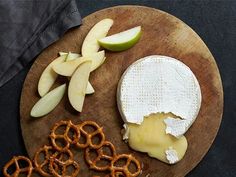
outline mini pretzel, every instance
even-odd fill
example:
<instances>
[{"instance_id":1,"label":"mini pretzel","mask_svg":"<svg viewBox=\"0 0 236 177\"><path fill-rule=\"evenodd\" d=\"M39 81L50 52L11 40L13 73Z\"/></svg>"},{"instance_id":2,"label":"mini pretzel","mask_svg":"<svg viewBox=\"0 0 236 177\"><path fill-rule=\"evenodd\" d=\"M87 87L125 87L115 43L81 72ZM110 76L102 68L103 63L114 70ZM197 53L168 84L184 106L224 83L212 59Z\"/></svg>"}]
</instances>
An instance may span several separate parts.
<instances>
[{"instance_id":1,"label":"mini pretzel","mask_svg":"<svg viewBox=\"0 0 236 177\"><path fill-rule=\"evenodd\" d=\"M63 161L63 154L67 154L69 158L69 159L73 159L73 154L68 150L64 152L59 152L54 149L50 146L46 146L45 144L45 146L39 149L36 153L34 159L35 170L41 174L42 176L49 177L53 176L51 172L49 171L45 171L44 167L47 166L49 167L50 159L53 156L61 161ZM39 163L39 157L41 153L44 155L44 161L41 163ZM58 168L57 164L52 164L54 165L54 169L58 170ZM52 154L48 153L51 151L52 151Z\"/></svg>"},{"instance_id":2,"label":"mini pretzel","mask_svg":"<svg viewBox=\"0 0 236 177\"><path fill-rule=\"evenodd\" d=\"M63 162L58 159L54 157L52 157L51 156L50 161L49 167L53 175L53 176L58 177L77 177L78 174L80 169L79 166L79 165L76 161L69 159L67 161ZM74 168L74 170L71 175L70 173L68 176L67 171L67 169L69 166L73 166ZM56 168L55 170L55 165L53 164L56 164L60 169L61 167L61 175L60 173Z\"/></svg>"},{"instance_id":3,"label":"mini pretzel","mask_svg":"<svg viewBox=\"0 0 236 177\"><path fill-rule=\"evenodd\" d=\"M33 167L31 161L27 157L21 156L15 156L4 166L3 171L4 176L9 177L18 177L21 173L26 174L27 172L27 177L31 177L32 171L33 171ZM9 174L8 170L11 165L15 165L16 169L13 173L14 174ZM27 166L28 167L20 168L19 161L21 160L27 162Z\"/></svg>"},{"instance_id":4,"label":"mini pretzel","mask_svg":"<svg viewBox=\"0 0 236 177\"><path fill-rule=\"evenodd\" d=\"M116 177L120 175L131 177L135 177L139 175L141 171L141 167L139 162L133 155L129 154L121 154L117 156L112 160L111 165L111 177ZM126 159L126 164L123 166L115 166L115 163L121 159ZM136 167L136 172L130 172L129 167L129 165L132 163L134 163ZM121 172L120 174L117 172Z\"/></svg>"},{"instance_id":5,"label":"mini pretzel","mask_svg":"<svg viewBox=\"0 0 236 177\"><path fill-rule=\"evenodd\" d=\"M46 145L44 146L38 150L35 154L34 159L35 170L41 174L43 176L47 177L51 177L52 175L51 173L44 170L43 168L44 166L48 166L49 168L49 164L50 156L49 151L55 151L51 146L46 146ZM39 163L39 157L41 153L44 155L44 161L41 163ZM56 152L52 152L54 153Z\"/></svg>"},{"instance_id":6,"label":"mini pretzel","mask_svg":"<svg viewBox=\"0 0 236 177\"><path fill-rule=\"evenodd\" d=\"M116 155L115 147L114 146L111 142L105 141L102 146L98 149L96 149L97 157L93 160L90 159L90 150L94 150L88 147L87 149L86 147L85 154L85 161L89 164L90 168L98 171L102 171L109 170L111 166L110 164L108 165L103 166L99 166L98 167L97 162L103 159L107 160L111 162L114 158ZM109 155L104 152L104 148L107 147L110 149L112 154L110 155Z\"/></svg>"},{"instance_id":7,"label":"mini pretzel","mask_svg":"<svg viewBox=\"0 0 236 177\"><path fill-rule=\"evenodd\" d=\"M78 141L76 145L81 148L85 148L89 146L94 149L96 149L100 148L103 144L103 143L105 140L105 136L102 130L103 128L99 126L99 125L92 121L84 121L82 124L78 125L78 127L80 131L81 137L83 134L86 138L86 142L85 143L81 143ZM92 138L96 136L100 136L101 140L100 138L100 143L98 144L93 144L92 139ZM90 132L86 132L86 130L84 130L85 125L86 126L90 126L96 129L92 133Z\"/></svg>"},{"instance_id":8,"label":"mini pretzel","mask_svg":"<svg viewBox=\"0 0 236 177\"><path fill-rule=\"evenodd\" d=\"M80 133L77 127L70 121L61 121L57 123L56 123L51 132L50 137L52 144L55 149L59 151L65 151L69 148L71 144L76 144L78 142L80 135ZM59 135L55 133L58 128L63 127L61 126L66 126L66 130L61 134ZM59 146L56 142L57 139L63 139L65 142L66 143L64 147ZM69 135L68 136L70 130L73 130L73 139L70 138Z\"/></svg>"}]
</instances>

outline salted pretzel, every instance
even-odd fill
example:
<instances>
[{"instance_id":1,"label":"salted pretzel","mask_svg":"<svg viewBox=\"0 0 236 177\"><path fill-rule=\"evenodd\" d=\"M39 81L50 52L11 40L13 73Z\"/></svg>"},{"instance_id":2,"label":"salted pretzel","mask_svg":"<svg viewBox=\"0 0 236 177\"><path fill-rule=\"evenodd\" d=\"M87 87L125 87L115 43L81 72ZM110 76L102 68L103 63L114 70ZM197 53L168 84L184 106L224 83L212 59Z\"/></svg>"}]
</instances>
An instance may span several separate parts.
<instances>
[{"instance_id":1,"label":"salted pretzel","mask_svg":"<svg viewBox=\"0 0 236 177\"><path fill-rule=\"evenodd\" d=\"M43 176L45 177L49 177L53 176L49 169L50 158L53 156L59 160L62 161L67 161L62 157L67 156L69 160L70 159L73 160L73 155L71 151L69 150L62 152L57 151L51 146L46 146L46 145L44 146L38 150L35 154L34 160L35 170ZM43 162L40 162L40 157L41 153L44 157L44 158ZM58 168L57 164L53 164L55 170L58 170Z\"/></svg>"},{"instance_id":2,"label":"salted pretzel","mask_svg":"<svg viewBox=\"0 0 236 177\"><path fill-rule=\"evenodd\" d=\"M111 161L115 158L116 154L115 148L113 144L112 143L108 141L104 141L102 145L99 149L93 149L89 147L86 148L85 153L85 161L89 164L90 168L98 171L102 171L109 170L111 166ZM102 166L101 166L97 164L97 163L102 160L110 161L108 162L110 163ZM93 159L91 159L91 151L95 151L97 155L97 157ZM111 154L107 154L105 151L106 146L110 150Z\"/></svg>"},{"instance_id":3,"label":"salted pretzel","mask_svg":"<svg viewBox=\"0 0 236 177\"><path fill-rule=\"evenodd\" d=\"M51 172L54 175L52 176L59 177L77 177L77 176L79 172L80 168L78 163L72 159L69 159L65 161L62 161L57 158L55 157L57 156L52 156L50 159L49 167ZM70 173L72 174L68 174L68 168L71 166L73 166L73 172ZM54 168L57 166L59 168Z\"/></svg>"},{"instance_id":4,"label":"salted pretzel","mask_svg":"<svg viewBox=\"0 0 236 177\"><path fill-rule=\"evenodd\" d=\"M80 134L81 138L83 135L85 138L85 142L83 143L78 141L76 145L81 148L87 148L88 146L94 149L96 149L100 148L105 140L105 136L103 132L103 128L101 127L96 123L92 121L84 121L84 122L78 125L77 124L79 131L80 129ZM93 143L93 138L97 136L101 137L100 138L100 142L97 144ZM95 129L93 132L89 132L85 130L85 126L91 127Z\"/></svg>"},{"instance_id":5,"label":"salted pretzel","mask_svg":"<svg viewBox=\"0 0 236 177\"><path fill-rule=\"evenodd\" d=\"M61 151L65 151L69 149L71 144L75 144L79 141L80 133L77 127L70 121L61 121L57 123L56 123L52 129L51 132L50 136L49 136L51 140L53 146L56 150ZM66 127L65 131L61 134L57 134L56 131L60 128L64 126L66 126ZM61 146L57 144L56 140L60 140L59 139L63 140L65 144L64 146ZM73 132L73 136L72 139L69 135L69 132L71 131Z\"/></svg>"},{"instance_id":6,"label":"salted pretzel","mask_svg":"<svg viewBox=\"0 0 236 177\"><path fill-rule=\"evenodd\" d=\"M134 177L138 176L141 172L141 167L139 162L133 155L129 154L122 154L118 155L112 160L111 165L111 177L117 177L117 175L122 177L122 175L125 176L130 177ZM116 163L120 160L122 160L123 158L126 162L125 165L120 166L116 166ZM135 172L131 172L129 169L129 167L132 162L135 165L136 169L136 171Z\"/></svg>"},{"instance_id":7,"label":"salted pretzel","mask_svg":"<svg viewBox=\"0 0 236 177\"><path fill-rule=\"evenodd\" d=\"M35 154L34 159L33 161L35 166L35 170L43 176L47 177L51 177L52 175L49 171L48 169L48 171L43 167L49 167L49 163L50 157L51 156L50 152L50 150L52 154L56 153L56 152L52 146L45 146L47 145L44 146L38 150ZM40 156L42 153L43 157L44 155L43 162L40 163Z\"/></svg>"},{"instance_id":8,"label":"salted pretzel","mask_svg":"<svg viewBox=\"0 0 236 177\"><path fill-rule=\"evenodd\" d=\"M27 174L27 177L31 177L32 171L33 171L33 167L31 161L27 157L21 156L15 156L8 162L7 162L3 169L3 173L5 177L17 177L21 175L19 174ZM10 175L8 171L10 167L11 166L14 165L15 167L15 171L11 174ZM27 164L27 166L22 168L20 167L20 163L23 162Z\"/></svg>"}]
</instances>

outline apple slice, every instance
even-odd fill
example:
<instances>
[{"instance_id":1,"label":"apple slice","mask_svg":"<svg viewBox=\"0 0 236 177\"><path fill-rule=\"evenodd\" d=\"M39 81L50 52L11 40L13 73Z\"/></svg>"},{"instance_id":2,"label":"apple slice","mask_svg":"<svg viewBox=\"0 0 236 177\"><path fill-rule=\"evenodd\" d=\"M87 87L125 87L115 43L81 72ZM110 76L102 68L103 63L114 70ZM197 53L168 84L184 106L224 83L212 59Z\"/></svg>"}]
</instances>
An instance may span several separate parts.
<instances>
[{"instance_id":1,"label":"apple slice","mask_svg":"<svg viewBox=\"0 0 236 177\"><path fill-rule=\"evenodd\" d=\"M91 69L92 63L91 61L85 61L79 65L74 74L73 74L69 83L68 92L68 97L70 102L74 109L80 112L82 111L85 95L86 90L90 73Z\"/></svg>"},{"instance_id":2,"label":"apple slice","mask_svg":"<svg viewBox=\"0 0 236 177\"><path fill-rule=\"evenodd\" d=\"M77 53L69 52L59 52L59 56L65 55L69 55L67 54L71 53L71 56L74 56L74 58L80 57L81 55Z\"/></svg>"},{"instance_id":3,"label":"apple slice","mask_svg":"<svg viewBox=\"0 0 236 177\"><path fill-rule=\"evenodd\" d=\"M74 60L61 63L57 64L53 66L53 70L60 75L65 76L72 76L72 75L78 66L82 63L87 60L92 60L92 62L91 71L92 71L99 67L105 60L105 53L104 51L100 51L100 52L95 53L91 55L89 56L91 57L80 57Z\"/></svg>"},{"instance_id":4,"label":"apple slice","mask_svg":"<svg viewBox=\"0 0 236 177\"><path fill-rule=\"evenodd\" d=\"M88 82L86 90L86 94L93 94L95 91L90 82Z\"/></svg>"},{"instance_id":5,"label":"apple slice","mask_svg":"<svg viewBox=\"0 0 236 177\"><path fill-rule=\"evenodd\" d=\"M46 67L41 76L39 80L38 87L38 92L41 97L45 95L50 89L54 83L58 75L52 68L54 65L59 64L64 62L67 56L68 55L63 55L59 57L54 60Z\"/></svg>"},{"instance_id":6,"label":"apple slice","mask_svg":"<svg viewBox=\"0 0 236 177\"><path fill-rule=\"evenodd\" d=\"M64 84L54 89L41 98L33 107L30 114L33 117L41 117L47 114L53 110L59 103L61 99L62 99L66 89L66 84Z\"/></svg>"},{"instance_id":7,"label":"apple slice","mask_svg":"<svg viewBox=\"0 0 236 177\"><path fill-rule=\"evenodd\" d=\"M75 59L79 57L81 57L81 55L76 53L70 53L72 52L66 53L63 52L62 54L68 54L65 61L70 61ZM88 82L87 89L86 90L86 94L93 94L95 91L90 82Z\"/></svg>"},{"instance_id":8,"label":"apple slice","mask_svg":"<svg viewBox=\"0 0 236 177\"><path fill-rule=\"evenodd\" d=\"M65 61L70 61L75 59L79 57L81 57L81 55L76 53L73 53L69 52Z\"/></svg>"},{"instance_id":9,"label":"apple slice","mask_svg":"<svg viewBox=\"0 0 236 177\"><path fill-rule=\"evenodd\" d=\"M59 52L59 56L65 55L69 54L66 52Z\"/></svg>"},{"instance_id":10,"label":"apple slice","mask_svg":"<svg viewBox=\"0 0 236 177\"><path fill-rule=\"evenodd\" d=\"M139 40L141 36L141 26L138 26L131 29L115 34L98 40L99 44L106 49L110 50L111 51L122 51L130 48L136 44Z\"/></svg>"},{"instance_id":11,"label":"apple slice","mask_svg":"<svg viewBox=\"0 0 236 177\"><path fill-rule=\"evenodd\" d=\"M111 19L104 19L98 22L98 23L94 25L85 38L83 42L81 52L82 56L90 56L90 54L97 53L100 47L100 46L97 40L105 37L107 34L109 30L113 24L113 20Z\"/></svg>"}]
</instances>

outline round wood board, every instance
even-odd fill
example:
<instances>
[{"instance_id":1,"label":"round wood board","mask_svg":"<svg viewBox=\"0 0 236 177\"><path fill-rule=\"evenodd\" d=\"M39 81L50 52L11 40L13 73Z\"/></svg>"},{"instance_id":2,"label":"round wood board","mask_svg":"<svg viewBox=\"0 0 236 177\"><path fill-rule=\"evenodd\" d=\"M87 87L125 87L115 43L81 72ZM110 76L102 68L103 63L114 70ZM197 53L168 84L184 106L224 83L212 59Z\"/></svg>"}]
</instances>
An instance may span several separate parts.
<instances>
[{"instance_id":1,"label":"round wood board","mask_svg":"<svg viewBox=\"0 0 236 177\"><path fill-rule=\"evenodd\" d=\"M217 133L222 118L223 106L223 93L220 75L215 60L207 47L197 34L193 30L180 20L173 16L157 9L139 6L118 6L98 11L84 18L82 26L71 30L65 34L62 38L43 51L38 57L31 68L26 78L22 92L21 98L20 109L22 134L29 157L32 158L37 150L43 145L49 143L48 138L50 130L54 123L60 120L72 120L75 124L85 120L93 120L104 127L104 131L107 139L115 144L118 153L133 153L143 164L143 171L141 176L145 176L149 174L153 177L159 176L164 177L179 177L184 176L196 166L207 152L211 145ZM142 57L147 56L152 54L167 55L178 59L190 67L193 72L196 76L200 84L202 95L202 105L198 116L195 122L186 134L189 145L184 159L175 165L168 165L148 156L147 154L133 151L128 146L122 139L121 131L123 123L116 104L116 91L118 82L122 74L130 64ZM93 25L105 18L112 18L115 22L108 34L113 34L136 26L141 25L143 33L139 42L131 49L121 52L114 53L106 51L106 62L90 75L90 80L96 92L92 95L86 96L82 113L78 113L71 107L66 94L57 107L48 115L38 119L30 118L30 112L32 107L40 98L37 92L37 87L38 81L42 72L51 61L58 56L58 51L68 51L79 52L84 38ZM79 161L81 168L79 176L88 177L100 173L89 170L83 159L83 150L76 150L76 157L79 157ZM59 77L55 85L58 85L68 80Z\"/></svg>"}]
</instances>

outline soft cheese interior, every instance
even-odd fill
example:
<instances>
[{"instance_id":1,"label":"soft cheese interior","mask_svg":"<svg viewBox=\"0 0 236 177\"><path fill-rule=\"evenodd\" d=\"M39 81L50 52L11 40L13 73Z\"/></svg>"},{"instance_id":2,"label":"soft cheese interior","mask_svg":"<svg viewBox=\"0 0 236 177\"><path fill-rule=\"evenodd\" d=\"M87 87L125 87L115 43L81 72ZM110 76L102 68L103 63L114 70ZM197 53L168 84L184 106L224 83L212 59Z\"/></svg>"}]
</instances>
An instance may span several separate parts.
<instances>
[{"instance_id":1,"label":"soft cheese interior","mask_svg":"<svg viewBox=\"0 0 236 177\"><path fill-rule=\"evenodd\" d=\"M145 117L143 122L139 126L138 124L128 123L126 128L128 141L130 147L135 150L148 153L149 156L156 158L166 163L173 164L177 162L182 159L186 151L187 147L187 139L183 136L177 138L165 132L166 126L164 122L165 118L170 117L176 117L170 113L165 114L163 113L158 113L156 114L152 114L149 116Z\"/></svg>"},{"instance_id":2,"label":"soft cheese interior","mask_svg":"<svg viewBox=\"0 0 236 177\"><path fill-rule=\"evenodd\" d=\"M123 138L127 140L131 148L135 150L148 153L149 156L156 158L164 162L171 164L175 163L182 159L187 149L187 141L184 134L194 122L200 109L201 103L201 92L199 84L195 76L189 67L180 61L171 57L156 55L148 56L136 61L125 71L120 80L117 91L117 104L123 120L125 121L124 127L126 131Z\"/></svg>"}]
</instances>

